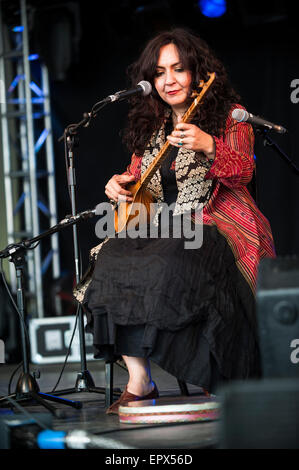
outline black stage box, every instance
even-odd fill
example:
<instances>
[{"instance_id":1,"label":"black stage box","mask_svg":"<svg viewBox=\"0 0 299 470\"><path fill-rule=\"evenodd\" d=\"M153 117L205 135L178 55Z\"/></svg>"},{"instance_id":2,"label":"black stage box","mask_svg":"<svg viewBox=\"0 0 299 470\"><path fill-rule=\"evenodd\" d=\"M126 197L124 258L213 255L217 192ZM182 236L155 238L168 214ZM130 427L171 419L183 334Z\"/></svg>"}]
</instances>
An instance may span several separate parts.
<instances>
[{"instance_id":1,"label":"black stage box","mask_svg":"<svg viewBox=\"0 0 299 470\"><path fill-rule=\"evenodd\" d=\"M263 376L264 378L269 377L295 377L299 378L299 261L297 257L266 259L261 261L258 273L257 296L257 317L259 333L259 341L261 353Z\"/></svg>"},{"instance_id":2,"label":"black stage box","mask_svg":"<svg viewBox=\"0 0 299 470\"><path fill-rule=\"evenodd\" d=\"M233 382L215 392L221 402L220 433L219 440L221 448L268 449L288 449L299 448L299 261L297 257L266 259L262 260L259 267L256 302L257 318L262 366L262 380L247 380Z\"/></svg>"},{"instance_id":3,"label":"black stage box","mask_svg":"<svg viewBox=\"0 0 299 470\"><path fill-rule=\"evenodd\" d=\"M252 381L234 382L219 390L217 394L221 404L220 420L219 427L220 431L219 440L219 447L223 449L299 449L299 379L263 379L259 381Z\"/></svg>"}]
</instances>

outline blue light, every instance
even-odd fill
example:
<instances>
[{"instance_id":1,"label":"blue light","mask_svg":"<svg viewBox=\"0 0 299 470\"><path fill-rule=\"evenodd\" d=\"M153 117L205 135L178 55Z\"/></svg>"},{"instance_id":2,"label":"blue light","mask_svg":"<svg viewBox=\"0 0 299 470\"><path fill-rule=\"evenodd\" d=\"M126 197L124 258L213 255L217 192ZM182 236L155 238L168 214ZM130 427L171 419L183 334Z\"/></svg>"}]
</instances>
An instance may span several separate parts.
<instances>
[{"instance_id":1,"label":"blue light","mask_svg":"<svg viewBox=\"0 0 299 470\"><path fill-rule=\"evenodd\" d=\"M49 210L45 204L41 201L38 201L38 207L44 214L45 215L49 217L51 216L49 215L51 215Z\"/></svg>"},{"instance_id":2,"label":"blue light","mask_svg":"<svg viewBox=\"0 0 299 470\"><path fill-rule=\"evenodd\" d=\"M45 274L47 271L52 260L53 256L53 251L51 250L47 255L45 259L43 260L42 267L42 274ZM48 396L45 394L43 394L43 396Z\"/></svg>"},{"instance_id":3,"label":"blue light","mask_svg":"<svg viewBox=\"0 0 299 470\"><path fill-rule=\"evenodd\" d=\"M25 77L25 75L17 75L12 82L8 90L8 93L12 93L12 92L18 84L21 79L22 81Z\"/></svg>"},{"instance_id":4,"label":"blue light","mask_svg":"<svg viewBox=\"0 0 299 470\"><path fill-rule=\"evenodd\" d=\"M37 439L37 443L39 448L42 449L65 449L66 447L65 442L66 432L64 431L55 431L48 429L43 431L42 431L38 434Z\"/></svg>"},{"instance_id":5,"label":"blue light","mask_svg":"<svg viewBox=\"0 0 299 470\"><path fill-rule=\"evenodd\" d=\"M24 28L23 26L17 26L13 28L13 32L23 32Z\"/></svg>"},{"instance_id":6,"label":"blue light","mask_svg":"<svg viewBox=\"0 0 299 470\"><path fill-rule=\"evenodd\" d=\"M227 9L226 0L199 0L199 7L203 15L208 17L211 18L216 18L221 16L225 14Z\"/></svg>"},{"instance_id":7,"label":"blue light","mask_svg":"<svg viewBox=\"0 0 299 470\"><path fill-rule=\"evenodd\" d=\"M25 192L23 192L19 199L13 212L14 215L16 215L22 207L24 203L25 199L27 196Z\"/></svg>"},{"instance_id":8,"label":"blue light","mask_svg":"<svg viewBox=\"0 0 299 470\"><path fill-rule=\"evenodd\" d=\"M32 54L28 56L28 60L30 61L34 61L39 59L39 55L37 54Z\"/></svg>"},{"instance_id":9,"label":"blue light","mask_svg":"<svg viewBox=\"0 0 299 470\"><path fill-rule=\"evenodd\" d=\"M35 145L35 153L37 154L40 149L44 143L49 133L49 132L46 128L41 134L37 141Z\"/></svg>"},{"instance_id":10,"label":"blue light","mask_svg":"<svg viewBox=\"0 0 299 470\"><path fill-rule=\"evenodd\" d=\"M11 104L26 104L26 99L10 99L6 101ZM45 100L44 98L32 98L32 100L31 100L33 104L43 104Z\"/></svg>"},{"instance_id":11,"label":"blue light","mask_svg":"<svg viewBox=\"0 0 299 470\"><path fill-rule=\"evenodd\" d=\"M33 92L38 96L40 97L44 96L43 91L41 89L35 82L31 81L30 83L30 87Z\"/></svg>"}]
</instances>

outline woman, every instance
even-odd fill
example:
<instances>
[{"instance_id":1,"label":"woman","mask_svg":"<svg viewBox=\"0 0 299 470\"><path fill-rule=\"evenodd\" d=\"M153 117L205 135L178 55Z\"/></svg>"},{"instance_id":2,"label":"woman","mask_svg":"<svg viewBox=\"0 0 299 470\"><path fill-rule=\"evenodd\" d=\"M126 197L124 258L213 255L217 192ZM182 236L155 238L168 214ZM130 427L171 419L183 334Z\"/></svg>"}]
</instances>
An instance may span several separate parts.
<instances>
[{"instance_id":1,"label":"woman","mask_svg":"<svg viewBox=\"0 0 299 470\"><path fill-rule=\"evenodd\" d=\"M93 333L97 357L123 357L129 373L129 381L120 399L108 409L107 413L117 413L119 405L128 401L158 397L158 390L151 378L149 359L179 379L202 387L210 393L221 381L236 378L258 377L260 373L259 353L254 308L254 294L258 262L262 257L274 257L273 240L268 222L257 208L246 187L251 180L254 167L253 149L254 137L250 124L233 121L231 111L238 106L239 99L229 84L223 65L215 57L203 40L180 28L158 35L150 41L139 59L130 69L133 87L141 80L148 80L154 88L149 97L135 96L132 100L125 137L126 144L133 153L131 163L124 174L113 176L106 185L106 194L110 200L117 201L121 196L131 203L132 195L126 186L129 182L138 181L166 140L171 144L172 151L148 184L147 189L158 203L175 204L174 217L190 213L194 224L201 223L199 205L203 205L203 245L198 249L185 249L184 238L110 239L92 252L96 262L91 281L83 282L77 292L77 298L82 301L88 315L88 330ZM216 78L189 125L180 121L192 102L191 94L201 80L207 81L209 74L215 72Z\"/></svg>"}]
</instances>

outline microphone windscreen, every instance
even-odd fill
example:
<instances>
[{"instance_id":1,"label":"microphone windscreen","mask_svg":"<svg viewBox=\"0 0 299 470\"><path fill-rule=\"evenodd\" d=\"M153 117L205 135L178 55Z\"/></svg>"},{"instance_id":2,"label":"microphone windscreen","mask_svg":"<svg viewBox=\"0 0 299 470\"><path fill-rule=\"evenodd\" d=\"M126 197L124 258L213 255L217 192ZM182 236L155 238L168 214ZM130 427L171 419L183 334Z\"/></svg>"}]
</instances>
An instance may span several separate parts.
<instances>
[{"instance_id":1,"label":"microphone windscreen","mask_svg":"<svg viewBox=\"0 0 299 470\"><path fill-rule=\"evenodd\" d=\"M232 115L233 119L234 119L240 122L245 122L248 120L249 114L248 112L242 109L238 108L233 110Z\"/></svg>"},{"instance_id":2,"label":"microphone windscreen","mask_svg":"<svg viewBox=\"0 0 299 470\"><path fill-rule=\"evenodd\" d=\"M150 82L146 81L140 81L138 84L138 86L142 87L143 91L142 93L144 97L150 94L152 90L152 86Z\"/></svg>"}]
</instances>

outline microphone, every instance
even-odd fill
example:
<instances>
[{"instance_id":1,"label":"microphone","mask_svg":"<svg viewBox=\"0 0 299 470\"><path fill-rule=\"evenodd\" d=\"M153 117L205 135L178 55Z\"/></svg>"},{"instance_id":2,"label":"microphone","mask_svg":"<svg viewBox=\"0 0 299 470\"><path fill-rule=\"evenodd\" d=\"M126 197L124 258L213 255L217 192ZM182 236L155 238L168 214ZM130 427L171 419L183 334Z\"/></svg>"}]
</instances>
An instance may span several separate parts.
<instances>
[{"instance_id":1,"label":"microphone","mask_svg":"<svg viewBox=\"0 0 299 470\"><path fill-rule=\"evenodd\" d=\"M133 446L121 443L120 441L106 436L94 435L84 430L60 431L47 429L40 432L35 438L38 448L43 449L116 449L136 449Z\"/></svg>"},{"instance_id":2,"label":"microphone","mask_svg":"<svg viewBox=\"0 0 299 470\"><path fill-rule=\"evenodd\" d=\"M109 95L108 97L101 101L101 103L106 103L123 100L133 95L138 93L142 93L143 96L146 96L150 94L152 90L152 87L149 81L140 81L137 85L137 87L132 89L119 91L112 95Z\"/></svg>"},{"instance_id":3,"label":"microphone","mask_svg":"<svg viewBox=\"0 0 299 470\"><path fill-rule=\"evenodd\" d=\"M260 127L266 128L268 130L273 130L281 134L283 134L287 132L287 130L283 127L265 120L261 117L255 116L242 109L235 109L232 113L232 117L239 122L247 122L257 126Z\"/></svg>"},{"instance_id":4,"label":"microphone","mask_svg":"<svg viewBox=\"0 0 299 470\"><path fill-rule=\"evenodd\" d=\"M96 215L97 208L94 208L94 209L81 212L73 216L74 215L66 215L64 219L60 221L58 225L61 225L68 224L71 222L76 223L77 220L84 219L90 217L92 217Z\"/></svg>"},{"instance_id":5,"label":"microphone","mask_svg":"<svg viewBox=\"0 0 299 470\"><path fill-rule=\"evenodd\" d=\"M125 90L119 91L114 94L107 97L100 101L95 104L90 112L83 114L84 118L82 121L76 124L70 125L65 129L64 134L57 140L60 142L64 140L67 135L74 135L80 127L89 127L92 118L96 117L97 114L100 109L107 104L116 101L121 101L135 94L140 93L144 96L146 96L150 94L152 90L152 85L147 81L141 80L137 85L137 87L129 90Z\"/></svg>"}]
</instances>

